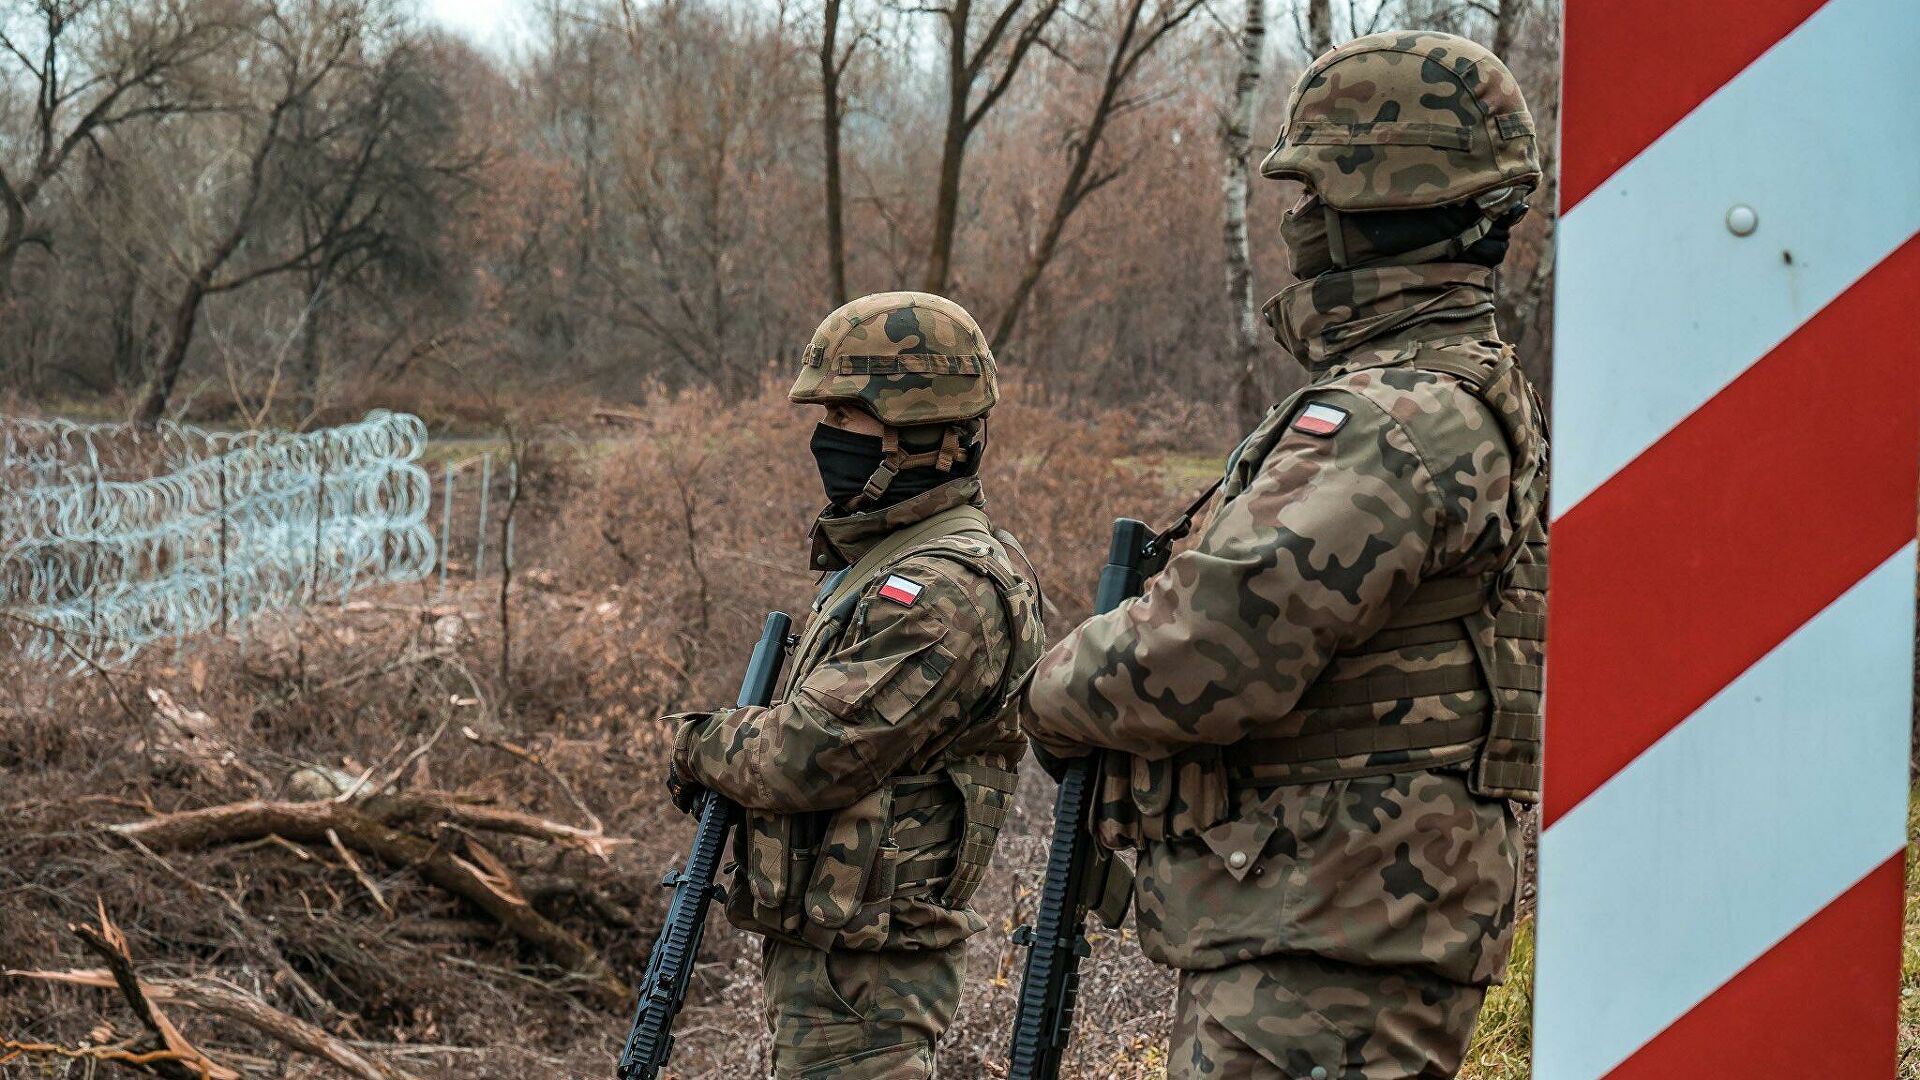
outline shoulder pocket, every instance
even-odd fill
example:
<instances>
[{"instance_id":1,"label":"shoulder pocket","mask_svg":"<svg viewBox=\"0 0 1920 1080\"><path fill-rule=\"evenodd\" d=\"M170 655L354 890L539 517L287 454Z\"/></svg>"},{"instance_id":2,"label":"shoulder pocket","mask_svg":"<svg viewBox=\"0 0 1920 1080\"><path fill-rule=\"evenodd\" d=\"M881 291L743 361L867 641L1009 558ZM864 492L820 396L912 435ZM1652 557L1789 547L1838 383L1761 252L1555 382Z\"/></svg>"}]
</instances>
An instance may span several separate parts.
<instances>
[{"instance_id":1,"label":"shoulder pocket","mask_svg":"<svg viewBox=\"0 0 1920 1080\"><path fill-rule=\"evenodd\" d=\"M951 667L955 658L943 643L947 633L944 627L937 637L901 651L869 659L826 662L807 675L798 690L843 721L866 709L890 723L897 723L930 694Z\"/></svg>"}]
</instances>

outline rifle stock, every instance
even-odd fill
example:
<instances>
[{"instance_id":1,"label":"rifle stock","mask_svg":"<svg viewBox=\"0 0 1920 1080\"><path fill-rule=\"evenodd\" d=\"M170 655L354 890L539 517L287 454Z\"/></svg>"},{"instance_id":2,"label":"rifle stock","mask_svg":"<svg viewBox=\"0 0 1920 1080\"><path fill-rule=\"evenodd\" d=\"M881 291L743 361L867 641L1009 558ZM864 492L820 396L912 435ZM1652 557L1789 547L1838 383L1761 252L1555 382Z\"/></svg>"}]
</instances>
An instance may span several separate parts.
<instances>
[{"instance_id":1,"label":"rifle stock","mask_svg":"<svg viewBox=\"0 0 1920 1080\"><path fill-rule=\"evenodd\" d=\"M674 889L665 920L651 953L632 1024L617 1066L618 1080L653 1080L667 1063L673 1049L672 1025L686 998L693 967L704 932L708 904L722 891L714 880L729 834L739 819L739 808L716 792L707 791L696 808L698 824L692 849L683 867L664 876L662 884ZM790 628L790 617L778 611L769 614L751 657L736 704L741 707L770 704L778 682Z\"/></svg>"},{"instance_id":2,"label":"rifle stock","mask_svg":"<svg viewBox=\"0 0 1920 1080\"><path fill-rule=\"evenodd\" d=\"M1014 1025L1007 1077L1011 1080L1054 1080L1059 1076L1064 1052L1071 1039L1078 992L1080 961L1091 952L1084 928L1089 912L1097 912L1108 927L1120 925L1131 893L1131 868L1099 844L1093 831L1103 753L1095 753L1069 761L1060 781L1045 878L1034 922L1015 931L1015 942L1028 948ZM1141 591L1145 579L1165 564L1166 542L1141 521L1123 518L1114 522L1106 566L1102 570L1095 602L1096 613L1108 612Z\"/></svg>"}]
</instances>

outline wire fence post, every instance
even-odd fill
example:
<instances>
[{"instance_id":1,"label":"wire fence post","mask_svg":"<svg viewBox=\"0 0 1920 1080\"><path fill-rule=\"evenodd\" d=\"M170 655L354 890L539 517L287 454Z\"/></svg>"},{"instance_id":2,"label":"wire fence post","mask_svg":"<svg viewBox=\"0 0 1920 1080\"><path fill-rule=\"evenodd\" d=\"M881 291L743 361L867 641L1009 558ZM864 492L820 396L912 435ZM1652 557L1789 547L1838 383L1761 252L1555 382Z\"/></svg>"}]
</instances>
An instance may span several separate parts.
<instances>
[{"instance_id":1,"label":"wire fence post","mask_svg":"<svg viewBox=\"0 0 1920 1080\"><path fill-rule=\"evenodd\" d=\"M484 559L486 547L486 530L489 504L491 471L491 452L483 454L477 533L476 550L473 573L474 580L481 578L484 572Z\"/></svg>"},{"instance_id":2,"label":"wire fence post","mask_svg":"<svg viewBox=\"0 0 1920 1080\"><path fill-rule=\"evenodd\" d=\"M314 518L314 529L308 593L308 605L316 603L322 559L322 547L327 495L326 484L328 460L322 457L315 489Z\"/></svg>"},{"instance_id":3,"label":"wire fence post","mask_svg":"<svg viewBox=\"0 0 1920 1080\"><path fill-rule=\"evenodd\" d=\"M519 470L517 454L510 464L510 478L509 509L505 527L503 558L503 573L510 575L513 568L515 524L515 515L512 508L517 507L519 496Z\"/></svg>"},{"instance_id":4,"label":"wire fence post","mask_svg":"<svg viewBox=\"0 0 1920 1080\"><path fill-rule=\"evenodd\" d=\"M219 520L218 527L218 618L219 636L226 637L228 630L228 597L227 588L228 566L228 504L226 458L223 453L218 460L218 479L217 483Z\"/></svg>"},{"instance_id":5,"label":"wire fence post","mask_svg":"<svg viewBox=\"0 0 1920 1080\"><path fill-rule=\"evenodd\" d=\"M444 464L438 574L438 596L444 596L446 588L447 574L447 563L450 552L450 536L455 472L450 459Z\"/></svg>"}]
</instances>

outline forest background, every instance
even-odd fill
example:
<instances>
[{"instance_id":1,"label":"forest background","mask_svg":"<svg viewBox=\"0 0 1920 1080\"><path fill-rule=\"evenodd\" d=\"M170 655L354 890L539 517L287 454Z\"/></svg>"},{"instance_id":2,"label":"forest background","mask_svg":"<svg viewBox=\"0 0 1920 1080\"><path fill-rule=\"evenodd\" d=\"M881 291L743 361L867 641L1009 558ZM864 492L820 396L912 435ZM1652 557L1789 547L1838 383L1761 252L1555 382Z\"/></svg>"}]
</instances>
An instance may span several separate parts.
<instances>
[{"instance_id":1,"label":"forest background","mask_svg":"<svg viewBox=\"0 0 1920 1080\"><path fill-rule=\"evenodd\" d=\"M441 557L451 576L258 618L237 633L152 647L125 664L49 665L0 649L0 1076L362 1077L605 1075L665 899L656 884L690 836L661 787L668 733L654 718L729 700L764 611L805 607L804 530L822 500L804 447L811 422L783 401L792 362L822 315L862 292L917 287L955 297L987 327L1007 380L985 478L994 516L1023 539L1048 588L1053 635L1083 618L1113 516L1164 520L1300 371L1260 328L1258 306L1289 281L1277 221L1299 192L1248 175L1277 132L1287 91L1310 55L1371 30L1414 25L1475 36L1508 59L1533 106L1548 174L1500 277L1500 318L1537 382L1549 390L1559 4L1542 0L523 0L491 46L476 46L400 0L0 0L0 415L311 430L382 408L418 413L433 431L434 508L465 528ZM1006 933L1032 915L1052 786L1030 769L979 902L992 927L974 942L963 1014L940 1052L946 1076L997 1075L1019 958ZM1170 978L1141 959L1127 929L1096 942L1069 1074L1092 1078L1162 1077ZM766 1062L753 942L715 921L681 1028L673 1076L755 1076ZM1524 1077L1528 982L1524 941L1514 979L1487 1011L1466 1076ZM483 496L474 461L498 461ZM483 570L475 519L496 553Z\"/></svg>"}]
</instances>

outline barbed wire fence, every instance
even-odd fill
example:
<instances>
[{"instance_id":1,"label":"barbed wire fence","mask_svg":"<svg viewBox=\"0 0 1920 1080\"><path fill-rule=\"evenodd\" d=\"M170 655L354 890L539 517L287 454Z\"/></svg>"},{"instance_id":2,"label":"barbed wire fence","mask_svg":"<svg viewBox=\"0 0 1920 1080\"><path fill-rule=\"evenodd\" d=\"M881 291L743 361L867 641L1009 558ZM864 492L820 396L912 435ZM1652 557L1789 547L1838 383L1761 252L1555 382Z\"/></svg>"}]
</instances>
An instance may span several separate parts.
<instances>
[{"instance_id":1,"label":"barbed wire fence","mask_svg":"<svg viewBox=\"0 0 1920 1080\"><path fill-rule=\"evenodd\" d=\"M127 662L153 642L244 631L260 614L344 598L361 587L424 580L441 564L428 518L433 492L421 459L428 438L424 423L412 415L375 411L358 423L306 433L268 432L222 433L171 423L148 427L0 417L0 614L0 630L26 657L56 663L112 665Z\"/></svg>"}]
</instances>

